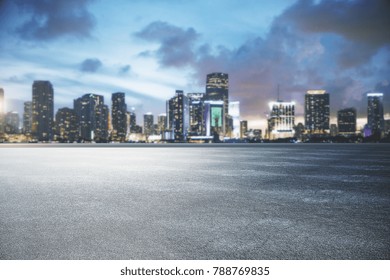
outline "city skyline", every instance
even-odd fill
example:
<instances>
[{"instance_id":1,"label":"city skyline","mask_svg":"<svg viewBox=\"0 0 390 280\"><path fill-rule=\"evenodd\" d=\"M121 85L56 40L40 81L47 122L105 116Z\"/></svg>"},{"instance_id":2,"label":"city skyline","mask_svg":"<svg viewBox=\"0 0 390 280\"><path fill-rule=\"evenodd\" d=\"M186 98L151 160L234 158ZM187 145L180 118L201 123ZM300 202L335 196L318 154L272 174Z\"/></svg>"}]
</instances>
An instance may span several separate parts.
<instances>
[{"instance_id":1,"label":"city skyline","mask_svg":"<svg viewBox=\"0 0 390 280\"><path fill-rule=\"evenodd\" d=\"M280 84L281 100L296 101L296 123L303 117L304 93L309 89L324 89L330 93L331 123L335 123L337 111L347 107L356 107L358 118L365 118L366 109L365 94L369 92L384 92L384 112L389 113L389 67L390 56L388 31L382 27L390 25L386 15L389 8L387 1L250 1L245 5L238 1L214 1L210 3L206 1L174 1L153 3L149 1L118 1L115 6L107 1L57 1L50 3L42 1L3 1L0 5L0 14L2 18L0 56L3 66L0 73L0 87L4 88L7 101L7 111L15 110L21 114L24 101L29 101L31 81L36 80L49 80L55 85L55 111L63 107L71 107L71 101L85 93L92 92L104 96L108 101L112 92L125 92L127 106L134 107L140 115L150 111L157 115L165 111L165 100L171 98L174 90L181 89L187 92L203 92L207 74L214 72L229 73L229 100L240 102L242 118L249 121L249 127L265 129L268 102L276 100L276 87Z\"/></svg>"}]
</instances>

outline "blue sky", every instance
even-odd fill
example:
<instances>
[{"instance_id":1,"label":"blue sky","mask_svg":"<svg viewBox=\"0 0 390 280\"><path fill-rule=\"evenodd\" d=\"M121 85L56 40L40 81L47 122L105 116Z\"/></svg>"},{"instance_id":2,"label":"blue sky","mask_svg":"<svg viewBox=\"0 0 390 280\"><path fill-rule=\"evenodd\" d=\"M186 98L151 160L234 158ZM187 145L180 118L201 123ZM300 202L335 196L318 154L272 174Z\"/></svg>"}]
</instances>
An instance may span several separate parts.
<instances>
[{"instance_id":1,"label":"blue sky","mask_svg":"<svg viewBox=\"0 0 390 280\"><path fill-rule=\"evenodd\" d=\"M338 109L353 106L357 108L360 117L365 117L366 104L364 94L370 91L381 91L385 93L385 112L389 114L390 76L390 37L389 2L384 0L328 1L299 0L295 1L282 0L200 1L173 0L167 1L146 1L66 0L51 1L45 0L19 1L2 0L0 6L0 87L4 88L8 111L15 110L22 112L21 102L31 100L31 86L34 80L50 80L55 88L55 108L73 105L73 99L90 92L104 95L106 104L110 105L111 92L125 91L128 107L134 107L140 120L143 113L150 111L157 115L165 111L165 101L172 96L177 88L188 92L204 92L206 74L212 72L227 72L230 77L230 99L241 102L241 119L248 119L250 126L264 128L265 113L268 109L268 102L276 98L276 90L279 83L282 100L296 100L298 120L303 113L303 97L306 90L316 88L326 89L331 95L331 111L334 116Z\"/></svg>"}]
</instances>

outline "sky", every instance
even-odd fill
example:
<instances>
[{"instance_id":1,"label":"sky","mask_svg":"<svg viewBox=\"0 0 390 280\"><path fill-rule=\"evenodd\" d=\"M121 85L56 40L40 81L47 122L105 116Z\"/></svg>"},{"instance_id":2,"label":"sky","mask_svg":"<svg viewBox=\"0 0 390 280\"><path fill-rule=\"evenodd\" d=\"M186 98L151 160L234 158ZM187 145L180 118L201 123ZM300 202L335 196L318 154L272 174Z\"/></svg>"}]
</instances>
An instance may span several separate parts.
<instances>
[{"instance_id":1,"label":"sky","mask_svg":"<svg viewBox=\"0 0 390 280\"><path fill-rule=\"evenodd\" d=\"M4 89L7 111L15 110L22 114L24 101L31 101L32 95L31 87L34 80L50 80L54 88L55 111L62 107L73 107L73 100L88 92L104 95L106 105L111 105L111 93L125 91L128 108L134 108L140 125L143 113L152 112L155 116L165 112L165 101L175 95L175 89L187 92L205 92L206 74L214 72L229 73L229 99L240 102L241 120L248 120L250 128L265 128L266 115L269 111L268 102L277 100L277 89L279 84L280 99L296 102L296 122L302 121L305 92L310 89L324 89L330 93L332 122L338 110L347 107L355 107L362 122L366 119L367 103L365 96L366 92L384 92L385 114L390 114L390 1L384 0L271 0L165 0L112 0L0 0L0 87Z\"/></svg>"}]
</instances>

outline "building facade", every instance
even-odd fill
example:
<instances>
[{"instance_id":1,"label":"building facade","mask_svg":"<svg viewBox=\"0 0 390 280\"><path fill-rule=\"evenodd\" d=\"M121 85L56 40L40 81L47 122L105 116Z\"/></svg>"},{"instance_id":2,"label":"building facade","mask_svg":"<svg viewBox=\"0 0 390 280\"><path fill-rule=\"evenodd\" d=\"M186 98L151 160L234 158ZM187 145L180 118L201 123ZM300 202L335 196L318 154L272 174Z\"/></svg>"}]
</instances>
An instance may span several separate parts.
<instances>
[{"instance_id":1,"label":"building facade","mask_svg":"<svg viewBox=\"0 0 390 280\"><path fill-rule=\"evenodd\" d=\"M157 132L157 134L161 135L165 132L167 125L167 118L166 113L163 113L158 115Z\"/></svg>"},{"instance_id":2,"label":"building facade","mask_svg":"<svg viewBox=\"0 0 390 280\"><path fill-rule=\"evenodd\" d=\"M3 88L0 88L0 134L3 133L4 133L5 119L4 121L5 113L5 105L4 92Z\"/></svg>"},{"instance_id":3,"label":"building facade","mask_svg":"<svg viewBox=\"0 0 390 280\"><path fill-rule=\"evenodd\" d=\"M324 90L308 90L305 96L305 105L304 109L305 125L305 129L307 133L312 134L324 134L329 132L330 109L329 108L329 94Z\"/></svg>"},{"instance_id":4,"label":"building facade","mask_svg":"<svg viewBox=\"0 0 390 280\"><path fill-rule=\"evenodd\" d=\"M268 120L268 131L270 139L274 139L292 137L294 136L295 116L295 102L289 102L278 101L269 103L270 111L270 116Z\"/></svg>"},{"instance_id":5,"label":"building facade","mask_svg":"<svg viewBox=\"0 0 390 280\"><path fill-rule=\"evenodd\" d=\"M208 136L219 137L221 141L222 139L225 134L225 122L224 107L224 103L221 99L221 101L205 101L204 104L204 118L205 122L206 136Z\"/></svg>"},{"instance_id":6,"label":"building facade","mask_svg":"<svg viewBox=\"0 0 390 280\"><path fill-rule=\"evenodd\" d=\"M173 140L176 142L180 142L187 141L189 129L190 122L189 101L187 96L180 90L176 90L176 95L167 101L167 118L168 130L173 131Z\"/></svg>"},{"instance_id":7,"label":"building facade","mask_svg":"<svg viewBox=\"0 0 390 280\"><path fill-rule=\"evenodd\" d=\"M188 93L189 107L190 120L189 135L194 136L201 136L205 135L205 126L203 117L204 113L204 93Z\"/></svg>"},{"instance_id":8,"label":"building facade","mask_svg":"<svg viewBox=\"0 0 390 280\"><path fill-rule=\"evenodd\" d=\"M239 101L235 101L233 102L229 102L229 108L228 113L231 118L232 122L232 127L231 132L229 136L232 138L236 138L236 139L240 138L240 105Z\"/></svg>"},{"instance_id":9,"label":"building facade","mask_svg":"<svg viewBox=\"0 0 390 280\"><path fill-rule=\"evenodd\" d=\"M23 121L23 130L24 134L31 134L32 128L32 102L30 101L26 101L28 102L24 102L24 106Z\"/></svg>"},{"instance_id":10,"label":"building facade","mask_svg":"<svg viewBox=\"0 0 390 280\"><path fill-rule=\"evenodd\" d=\"M126 138L127 130L127 106L125 102L125 93L122 92L112 93L112 107L111 112L112 134L112 139L115 141L124 142Z\"/></svg>"},{"instance_id":11,"label":"building facade","mask_svg":"<svg viewBox=\"0 0 390 280\"><path fill-rule=\"evenodd\" d=\"M154 117L152 113L151 112L147 112L149 113L144 114L144 123L143 127L144 135L147 137L154 134Z\"/></svg>"},{"instance_id":12,"label":"building facade","mask_svg":"<svg viewBox=\"0 0 390 280\"><path fill-rule=\"evenodd\" d=\"M346 109L339 110L337 113L337 121L338 133L347 135L350 134L355 134L356 130L356 124L357 118L356 109L354 108L344 108Z\"/></svg>"},{"instance_id":13,"label":"building facade","mask_svg":"<svg viewBox=\"0 0 390 280\"><path fill-rule=\"evenodd\" d=\"M248 122L246 120L242 120L241 122L240 120L240 138L242 139L246 138L246 135L248 131Z\"/></svg>"},{"instance_id":14,"label":"building facade","mask_svg":"<svg viewBox=\"0 0 390 280\"><path fill-rule=\"evenodd\" d=\"M10 134L16 134L20 133L19 126L20 120L18 112L12 111L5 114L5 133Z\"/></svg>"},{"instance_id":15,"label":"building facade","mask_svg":"<svg viewBox=\"0 0 390 280\"><path fill-rule=\"evenodd\" d=\"M79 98L74 100L74 108L77 118L77 123L79 128L79 132L80 140L90 142L90 141L101 142L108 142L108 127L109 111L108 106L104 104L104 96L88 93Z\"/></svg>"},{"instance_id":16,"label":"building facade","mask_svg":"<svg viewBox=\"0 0 390 280\"><path fill-rule=\"evenodd\" d=\"M54 92L52 84L48 81L34 81L32 87L32 126L31 131L33 136L39 141L51 141L53 138L54 104Z\"/></svg>"},{"instance_id":17,"label":"building facade","mask_svg":"<svg viewBox=\"0 0 390 280\"><path fill-rule=\"evenodd\" d=\"M226 131L228 131L228 122L227 120L229 108L229 79L228 74L224 73L216 73L212 73L207 75L206 80L206 90L205 101L223 101L223 114L225 119L224 122L223 134L225 135Z\"/></svg>"},{"instance_id":18,"label":"building facade","mask_svg":"<svg viewBox=\"0 0 390 280\"><path fill-rule=\"evenodd\" d=\"M384 128L384 120L383 99L383 93L368 93L367 96L368 105L367 106L367 123L368 127L371 131L371 135L379 135L383 132Z\"/></svg>"},{"instance_id":19,"label":"building facade","mask_svg":"<svg viewBox=\"0 0 390 280\"><path fill-rule=\"evenodd\" d=\"M55 119L56 127L55 131L56 133L56 140L63 143L73 143L79 139L79 129L77 121L77 116L75 110L65 107L66 108L61 108L57 111Z\"/></svg>"}]
</instances>

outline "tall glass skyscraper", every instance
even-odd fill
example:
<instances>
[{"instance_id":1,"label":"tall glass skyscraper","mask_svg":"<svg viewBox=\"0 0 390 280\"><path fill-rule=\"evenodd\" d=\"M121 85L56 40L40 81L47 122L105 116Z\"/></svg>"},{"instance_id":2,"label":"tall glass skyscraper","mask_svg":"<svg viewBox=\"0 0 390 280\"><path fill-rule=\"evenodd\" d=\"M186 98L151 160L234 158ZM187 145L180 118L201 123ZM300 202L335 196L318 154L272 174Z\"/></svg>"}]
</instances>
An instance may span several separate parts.
<instances>
[{"instance_id":1,"label":"tall glass skyscraper","mask_svg":"<svg viewBox=\"0 0 390 280\"><path fill-rule=\"evenodd\" d=\"M231 116L233 125L232 133L231 133L230 137L235 138L240 138L240 105L239 101L235 101L233 102L229 102L229 115Z\"/></svg>"},{"instance_id":2,"label":"tall glass skyscraper","mask_svg":"<svg viewBox=\"0 0 390 280\"><path fill-rule=\"evenodd\" d=\"M63 142L67 142L71 143L78 140L79 137L78 132L79 132L77 122L77 117L75 112L74 109L72 109L65 107L66 108L61 108L57 110L56 117L56 133L57 141Z\"/></svg>"},{"instance_id":3,"label":"tall glass skyscraper","mask_svg":"<svg viewBox=\"0 0 390 280\"><path fill-rule=\"evenodd\" d=\"M167 101L167 119L168 129L173 131L173 136L175 141L178 142L186 141L187 139L190 124L189 103L188 97L184 94L182 90L176 90L176 95Z\"/></svg>"},{"instance_id":4,"label":"tall glass skyscraper","mask_svg":"<svg viewBox=\"0 0 390 280\"><path fill-rule=\"evenodd\" d=\"M205 135L205 126L203 117L204 105L204 93L188 93L187 95L189 102L189 109L190 119L189 134L192 136L201 136Z\"/></svg>"},{"instance_id":5,"label":"tall glass skyscraper","mask_svg":"<svg viewBox=\"0 0 390 280\"><path fill-rule=\"evenodd\" d=\"M313 134L322 134L329 130L330 109L329 108L329 94L324 90L308 90L305 96L305 105L304 109L305 121L305 128L308 133Z\"/></svg>"},{"instance_id":6,"label":"tall glass skyscraper","mask_svg":"<svg viewBox=\"0 0 390 280\"><path fill-rule=\"evenodd\" d=\"M367 110L367 122L369 129L370 129L372 134L380 134L384 129L384 121L383 100L383 93L368 93L367 96L368 103Z\"/></svg>"},{"instance_id":7,"label":"tall glass skyscraper","mask_svg":"<svg viewBox=\"0 0 390 280\"><path fill-rule=\"evenodd\" d=\"M228 74L224 73L216 73L212 73L207 75L206 82L206 92L205 101L223 101L223 106L224 106L223 110L225 121L224 119L224 124L223 133L225 134L228 129L227 124L228 126L228 120L227 122L229 107L229 81Z\"/></svg>"},{"instance_id":8,"label":"tall glass skyscraper","mask_svg":"<svg viewBox=\"0 0 390 280\"><path fill-rule=\"evenodd\" d=\"M50 141L53 139L53 135L52 131L53 127L54 111L54 92L52 84L48 81L34 81L32 87L32 133L35 138L39 141Z\"/></svg>"},{"instance_id":9,"label":"tall glass skyscraper","mask_svg":"<svg viewBox=\"0 0 390 280\"><path fill-rule=\"evenodd\" d=\"M126 137L127 129L127 106L125 102L125 93L122 92L112 93L112 108L111 112L112 116L113 139L117 141L124 142Z\"/></svg>"},{"instance_id":10,"label":"tall glass skyscraper","mask_svg":"<svg viewBox=\"0 0 390 280\"><path fill-rule=\"evenodd\" d=\"M28 102L24 102L24 106L23 121L23 132L26 134L31 134L32 124L32 102L30 101L26 101Z\"/></svg>"},{"instance_id":11,"label":"tall glass skyscraper","mask_svg":"<svg viewBox=\"0 0 390 280\"><path fill-rule=\"evenodd\" d=\"M109 111L108 106L104 104L104 96L88 93L79 98L74 100L74 109L77 117L77 121L79 128L79 135L83 141L87 141L106 142L108 139L108 123Z\"/></svg>"},{"instance_id":12,"label":"tall glass skyscraper","mask_svg":"<svg viewBox=\"0 0 390 280\"><path fill-rule=\"evenodd\" d=\"M4 124L5 126L4 118L5 108L4 110L5 105L4 96L4 92L3 88L0 88L0 133L3 133L4 131Z\"/></svg>"},{"instance_id":13,"label":"tall glass skyscraper","mask_svg":"<svg viewBox=\"0 0 390 280\"><path fill-rule=\"evenodd\" d=\"M337 120L338 132L341 134L354 134L356 131L356 123L357 117L355 108L347 108L345 109L339 110L337 113Z\"/></svg>"},{"instance_id":14,"label":"tall glass skyscraper","mask_svg":"<svg viewBox=\"0 0 390 280\"><path fill-rule=\"evenodd\" d=\"M144 133L146 137L147 137L153 134L154 128L153 129L154 123L154 117L152 113L151 112L147 112L149 113L144 114Z\"/></svg>"}]
</instances>

